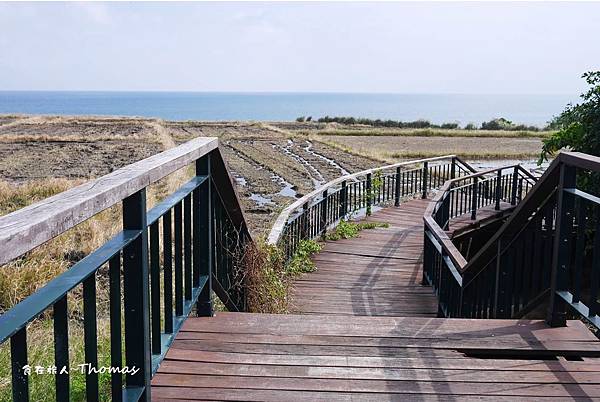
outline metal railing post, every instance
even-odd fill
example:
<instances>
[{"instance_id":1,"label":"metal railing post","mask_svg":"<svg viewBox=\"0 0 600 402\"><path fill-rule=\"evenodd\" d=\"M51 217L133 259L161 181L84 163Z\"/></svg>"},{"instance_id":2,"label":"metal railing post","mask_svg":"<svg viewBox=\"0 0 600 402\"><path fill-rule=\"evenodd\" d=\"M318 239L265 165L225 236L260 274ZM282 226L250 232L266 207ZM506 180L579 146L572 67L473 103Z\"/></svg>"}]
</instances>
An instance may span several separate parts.
<instances>
[{"instance_id":1,"label":"metal railing post","mask_svg":"<svg viewBox=\"0 0 600 402\"><path fill-rule=\"evenodd\" d=\"M517 192L518 172L518 167L515 166L512 179L511 198L511 205L516 205Z\"/></svg>"},{"instance_id":2,"label":"metal railing post","mask_svg":"<svg viewBox=\"0 0 600 402\"><path fill-rule=\"evenodd\" d=\"M505 318L510 318L507 313L506 298L506 285L507 273L505 268L502 264L501 247L501 239L499 239L497 243L496 259L495 282L492 310L492 318L496 319Z\"/></svg>"},{"instance_id":3,"label":"metal railing post","mask_svg":"<svg viewBox=\"0 0 600 402\"><path fill-rule=\"evenodd\" d=\"M341 184L340 196L341 200L339 207L339 218L341 219L345 217L347 213L347 183L344 179Z\"/></svg>"},{"instance_id":4,"label":"metal railing post","mask_svg":"<svg viewBox=\"0 0 600 402\"><path fill-rule=\"evenodd\" d=\"M366 192L366 214L367 216L371 215L372 197L372 177L371 173L367 173Z\"/></svg>"},{"instance_id":5,"label":"metal railing post","mask_svg":"<svg viewBox=\"0 0 600 402\"><path fill-rule=\"evenodd\" d=\"M452 157L451 168L451 179L454 179L456 176L456 158L454 157Z\"/></svg>"},{"instance_id":6,"label":"metal railing post","mask_svg":"<svg viewBox=\"0 0 600 402\"><path fill-rule=\"evenodd\" d=\"M569 239L571 231L574 207L574 198L563 190L566 188L573 188L576 184L576 169L563 163L560 167L560 174L559 183L557 189L557 206L555 231L552 260L551 283L550 301L548 305L547 322L551 327L566 326L566 306L565 302L561 297L557 295L558 291L566 290L568 285L569 277L568 267L569 259Z\"/></svg>"},{"instance_id":7,"label":"metal railing post","mask_svg":"<svg viewBox=\"0 0 600 402\"><path fill-rule=\"evenodd\" d=\"M499 169L497 173L496 187L495 192L495 210L500 210L501 189L501 182L502 178L501 175L502 169Z\"/></svg>"},{"instance_id":8,"label":"metal railing post","mask_svg":"<svg viewBox=\"0 0 600 402\"><path fill-rule=\"evenodd\" d=\"M473 180L472 190L471 195L471 220L475 220L476 219L476 215L478 202L478 177L474 177Z\"/></svg>"},{"instance_id":9,"label":"metal railing post","mask_svg":"<svg viewBox=\"0 0 600 402\"><path fill-rule=\"evenodd\" d=\"M301 240L307 238L308 234L308 227L309 225L308 218L307 214L309 205L307 201L306 203L303 204L302 209L303 209L301 219Z\"/></svg>"},{"instance_id":10,"label":"metal railing post","mask_svg":"<svg viewBox=\"0 0 600 402\"><path fill-rule=\"evenodd\" d=\"M325 189L322 194L321 208L320 221L320 233L325 233L327 226L327 221L328 199L328 191L329 190Z\"/></svg>"},{"instance_id":11,"label":"metal railing post","mask_svg":"<svg viewBox=\"0 0 600 402\"><path fill-rule=\"evenodd\" d=\"M424 162L422 180L422 199L426 199L427 197L428 183L428 162Z\"/></svg>"},{"instance_id":12,"label":"metal railing post","mask_svg":"<svg viewBox=\"0 0 600 402\"><path fill-rule=\"evenodd\" d=\"M441 208L443 208L443 224L442 229L448 231L449 229L449 223L451 218L450 209L450 202L451 198L449 193L443 200Z\"/></svg>"},{"instance_id":13,"label":"metal railing post","mask_svg":"<svg viewBox=\"0 0 600 402\"><path fill-rule=\"evenodd\" d=\"M401 181L401 168L397 166L396 170L395 179L395 206L399 206L400 205L400 201Z\"/></svg>"},{"instance_id":14,"label":"metal railing post","mask_svg":"<svg viewBox=\"0 0 600 402\"><path fill-rule=\"evenodd\" d=\"M142 401L151 401L151 356L150 333L149 280L147 220L146 215L146 190L142 189L123 200L123 230L141 230L140 236L123 249L123 282L125 337L125 352L126 364L129 368L134 366L140 370L136 374L126 375L126 385L132 387L143 387L144 391L140 399Z\"/></svg>"},{"instance_id":15,"label":"metal railing post","mask_svg":"<svg viewBox=\"0 0 600 402\"><path fill-rule=\"evenodd\" d=\"M426 224L424 227L424 232L423 255L423 268L421 284L422 286L426 286L430 285L428 275L430 275L431 265L431 248L429 244L430 240L427 234L428 230Z\"/></svg>"},{"instance_id":16,"label":"metal railing post","mask_svg":"<svg viewBox=\"0 0 600 402\"><path fill-rule=\"evenodd\" d=\"M211 298L212 290L213 238L212 216L211 177L211 172L210 153L196 161L196 176L207 176L206 180L198 189L194 191L194 217L198 216L194 221L194 254L193 258L194 266L194 270L200 275L207 276L207 281L199 295L196 307L198 316L212 316L214 312Z\"/></svg>"}]
</instances>

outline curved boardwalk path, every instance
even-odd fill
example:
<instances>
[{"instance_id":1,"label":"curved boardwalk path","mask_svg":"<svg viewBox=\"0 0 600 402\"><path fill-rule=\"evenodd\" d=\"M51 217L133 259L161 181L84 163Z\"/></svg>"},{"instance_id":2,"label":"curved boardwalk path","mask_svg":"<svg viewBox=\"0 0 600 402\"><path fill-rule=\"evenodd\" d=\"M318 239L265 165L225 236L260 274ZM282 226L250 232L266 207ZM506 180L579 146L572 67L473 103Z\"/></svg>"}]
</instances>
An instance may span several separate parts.
<instances>
[{"instance_id":1,"label":"curved boardwalk path","mask_svg":"<svg viewBox=\"0 0 600 402\"><path fill-rule=\"evenodd\" d=\"M437 312L436 301L430 288L421 286L421 262L423 235L422 217L428 200L412 200L396 208L388 208L375 213L369 220L390 222L390 228L363 231L358 238L327 243L323 251L314 257L318 270L298 280L293 291L296 314L280 315L237 313L219 313L214 317L191 318L187 320L152 382L153 400L175 400L356 401L407 400L430 401L465 401L600 400L600 343L580 321L569 321L565 328L550 328L541 320L479 320L435 318ZM470 223L469 219L458 219L453 228Z\"/></svg>"},{"instance_id":2,"label":"curved boardwalk path","mask_svg":"<svg viewBox=\"0 0 600 402\"><path fill-rule=\"evenodd\" d=\"M412 200L394 208L386 208L376 212L365 220L373 222L384 222L389 224L389 228L378 228L361 231L359 237L326 242L322 251L313 258L318 270L295 281L292 297L293 311L305 314L343 314L354 315L435 317L437 313L437 300L430 287L422 287L423 215L430 200Z\"/></svg>"}]
</instances>

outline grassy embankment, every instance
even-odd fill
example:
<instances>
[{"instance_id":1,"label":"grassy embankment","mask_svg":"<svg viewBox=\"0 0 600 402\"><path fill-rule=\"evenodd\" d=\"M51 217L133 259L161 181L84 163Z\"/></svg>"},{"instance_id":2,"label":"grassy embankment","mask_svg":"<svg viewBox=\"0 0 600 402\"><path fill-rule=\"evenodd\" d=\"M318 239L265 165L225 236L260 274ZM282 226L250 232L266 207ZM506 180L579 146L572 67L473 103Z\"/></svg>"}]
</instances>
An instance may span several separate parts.
<instances>
[{"instance_id":1,"label":"grassy embankment","mask_svg":"<svg viewBox=\"0 0 600 402\"><path fill-rule=\"evenodd\" d=\"M321 130L298 130L297 133L305 135L311 140L321 142L346 152L360 156L373 158L390 162L414 158L424 158L444 155L453 153L467 159L536 159L541 152L542 140L553 133L550 131L514 131L492 130L436 129L396 129L364 127L360 128L329 128Z\"/></svg>"}]
</instances>

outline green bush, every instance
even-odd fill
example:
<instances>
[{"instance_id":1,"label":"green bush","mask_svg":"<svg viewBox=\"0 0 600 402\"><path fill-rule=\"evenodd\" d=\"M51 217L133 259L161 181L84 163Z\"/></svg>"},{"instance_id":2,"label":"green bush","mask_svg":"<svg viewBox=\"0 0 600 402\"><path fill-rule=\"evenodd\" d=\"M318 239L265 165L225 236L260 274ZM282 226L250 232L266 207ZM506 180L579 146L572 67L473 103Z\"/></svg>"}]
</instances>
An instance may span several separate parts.
<instances>
[{"instance_id":1,"label":"green bush","mask_svg":"<svg viewBox=\"0 0 600 402\"><path fill-rule=\"evenodd\" d=\"M600 156L600 71L595 71L586 73L582 76L590 87L587 92L580 96L584 101L576 105L568 104L563 112L552 120L548 127L559 130L543 141L543 146L540 158L540 163L560 150L564 148L593 155Z\"/></svg>"},{"instance_id":2,"label":"green bush","mask_svg":"<svg viewBox=\"0 0 600 402\"><path fill-rule=\"evenodd\" d=\"M459 126L459 124L457 123L443 123L441 126L442 129L457 129Z\"/></svg>"}]
</instances>

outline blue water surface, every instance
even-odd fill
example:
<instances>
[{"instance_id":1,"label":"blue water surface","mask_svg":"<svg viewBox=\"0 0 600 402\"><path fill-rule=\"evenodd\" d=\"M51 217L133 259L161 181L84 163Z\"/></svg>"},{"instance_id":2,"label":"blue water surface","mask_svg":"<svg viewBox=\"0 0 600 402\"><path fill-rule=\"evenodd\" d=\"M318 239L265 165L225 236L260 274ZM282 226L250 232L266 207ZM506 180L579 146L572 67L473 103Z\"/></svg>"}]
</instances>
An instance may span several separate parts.
<instances>
[{"instance_id":1,"label":"blue water surface","mask_svg":"<svg viewBox=\"0 0 600 402\"><path fill-rule=\"evenodd\" d=\"M559 114L568 102L577 102L577 96L561 95L476 95L442 94L292 93L225 93L203 92L62 92L40 91L0 91L0 113L79 115L112 115L154 117L172 120L256 120L279 121L293 120L299 116L346 116L388 119L407 121L426 119L434 123L457 122L463 125L470 122L477 123L498 117L504 117L515 122L543 126L555 115Z\"/></svg>"}]
</instances>

